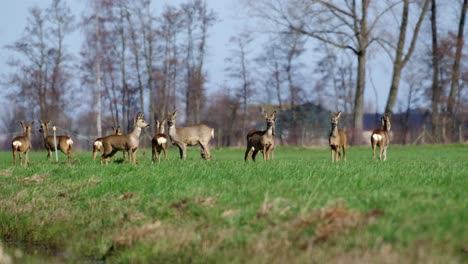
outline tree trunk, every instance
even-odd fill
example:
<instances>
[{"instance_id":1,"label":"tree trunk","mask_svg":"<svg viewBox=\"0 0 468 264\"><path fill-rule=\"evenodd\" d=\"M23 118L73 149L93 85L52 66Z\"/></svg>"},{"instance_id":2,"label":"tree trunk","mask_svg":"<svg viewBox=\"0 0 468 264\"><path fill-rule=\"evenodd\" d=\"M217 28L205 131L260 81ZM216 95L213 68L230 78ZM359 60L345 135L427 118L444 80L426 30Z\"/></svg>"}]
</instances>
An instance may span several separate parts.
<instances>
[{"instance_id":1,"label":"tree trunk","mask_svg":"<svg viewBox=\"0 0 468 264\"><path fill-rule=\"evenodd\" d=\"M436 4L436 0L431 0L431 21L432 41L433 55L432 53L433 59L433 71L432 94L432 120L431 118L433 139L436 142L440 142L440 132L439 108L438 110L439 104L440 95L439 78L439 56L437 34L437 27L436 10L437 12Z\"/></svg>"},{"instance_id":2,"label":"tree trunk","mask_svg":"<svg viewBox=\"0 0 468 264\"><path fill-rule=\"evenodd\" d=\"M394 59L392 80L386 107L385 110L386 113L391 113L396 102L401 76L402 71L406 64L409 60L414 50L416 42L419 32L421 26L428 8L430 1L426 0L416 25L408 52L404 57L403 51L405 44L406 34L408 21L409 5L409 0L404 0L403 8L402 13L402 19L400 27L400 32L396 50L396 54Z\"/></svg>"},{"instance_id":3,"label":"tree trunk","mask_svg":"<svg viewBox=\"0 0 468 264\"><path fill-rule=\"evenodd\" d=\"M97 114L96 119L97 137L101 137L102 135L102 122L101 118L102 108L102 99L101 76L101 68L100 62L101 64L100 57L101 50L100 37L100 30L98 12L98 8L96 3L95 12L95 22L96 44L96 66L95 64L96 72L97 97Z\"/></svg>"},{"instance_id":4,"label":"tree trunk","mask_svg":"<svg viewBox=\"0 0 468 264\"><path fill-rule=\"evenodd\" d=\"M449 94L447 110L448 114L453 122L447 122L448 126L450 126L446 128L451 132L456 128L455 108L456 96L458 92L459 88L460 64L461 59L462 55L462 51L464 42L464 28L466 13L468 6L468 0L464 0L461 9L461 14L458 29L456 52L454 60L453 68L452 73L450 94Z\"/></svg>"}]
</instances>

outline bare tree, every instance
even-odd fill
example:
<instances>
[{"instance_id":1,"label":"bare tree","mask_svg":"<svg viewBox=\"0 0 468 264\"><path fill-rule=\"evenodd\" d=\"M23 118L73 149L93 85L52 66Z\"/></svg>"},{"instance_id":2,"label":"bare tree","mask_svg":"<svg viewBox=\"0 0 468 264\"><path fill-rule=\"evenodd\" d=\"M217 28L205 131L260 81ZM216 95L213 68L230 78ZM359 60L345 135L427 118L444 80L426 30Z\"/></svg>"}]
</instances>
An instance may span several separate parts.
<instances>
[{"instance_id":1,"label":"bare tree","mask_svg":"<svg viewBox=\"0 0 468 264\"><path fill-rule=\"evenodd\" d=\"M396 48L395 49L395 55L393 61L393 74L386 106L384 111L387 113L391 113L395 104L398 92L401 77L401 73L411 57L414 51L421 26L424 19L430 3L430 0L424 0L416 25L413 32L412 38L410 42L409 47L405 55L404 50L408 28L408 18L410 11L410 0L403 0L403 5L402 10L400 30Z\"/></svg>"},{"instance_id":2,"label":"bare tree","mask_svg":"<svg viewBox=\"0 0 468 264\"><path fill-rule=\"evenodd\" d=\"M35 6L29 10L30 15L24 33L22 37L7 47L17 55L13 60L9 62L9 66L18 69L9 76L9 85L17 88L17 90L11 90L15 98L22 98L20 101L27 103L33 114L37 111L39 117L53 119L57 122L65 122L69 120L64 114L68 105L72 105L71 100L67 100L66 91L72 89L71 75L69 69L72 58L64 47L64 40L73 30L74 19L67 5L62 0L54 0L48 8L43 10Z\"/></svg>"},{"instance_id":3,"label":"bare tree","mask_svg":"<svg viewBox=\"0 0 468 264\"><path fill-rule=\"evenodd\" d=\"M456 45L456 49L453 66L451 80L450 94L449 95L447 109L447 114L452 117L454 117L455 109L456 97L459 92L460 65L460 63L462 56L462 52L464 41L464 32L466 12L468 8L468 0L463 0L461 7L461 13L458 28L457 40ZM454 122L447 122L452 129L455 124ZM456 120L455 118L452 120Z\"/></svg>"},{"instance_id":4,"label":"bare tree","mask_svg":"<svg viewBox=\"0 0 468 264\"><path fill-rule=\"evenodd\" d=\"M431 21L432 43L432 68L433 72L432 81L432 117L431 121L432 125L432 130L433 138L435 142L439 142L441 134L440 126L439 109L440 92L439 73L439 48L438 44L437 21L437 9L436 0L431 0Z\"/></svg>"},{"instance_id":5,"label":"bare tree","mask_svg":"<svg viewBox=\"0 0 468 264\"><path fill-rule=\"evenodd\" d=\"M244 32L230 38L230 44L233 46L230 50L231 56L225 59L227 66L225 70L233 82L232 86L235 87L236 95L240 100L242 108L242 123L241 127L242 131L246 131L247 126L248 106L250 100L250 96L253 91L253 83L251 58L249 57L251 52L250 45L253 40L249 32Z\"/></svg>"},{"instance_id":6,"label":"bare tree","mask_svg":"<svg viewBox=\"0 0 468 264\"><path fill-rule=\"evenodd\" d=\"M352 51L357 60L357 72L353 119L353 126L357 133L353 133L352 140L359 142L363 141L360 137L363 124L364 98L366 75L367 53L369 46L377 39L376 26L385 13L398 3L391 3L380 11L373 12L371 18L369 11L371 0L358 0L334 1L316 0L306 1L296 0L292 1L278 0L272 1L251 1L249 3L259 18L273 23L278 28L280 32L290 32L307 36L311 38L339 48Z\"/></svg>"},{"instance_id":7,"label":"bare tree","mask_svg":"<svg viewBox=\"0 0 468 264\"><path fill-rule=\"evenodd\" d=\"M185 68L185 86L184 93L186 121L189 123L200 123L200 117L203 106L205 90L204 85L205 81L204 66L204 62L206 55L206 40L208 36L208 30L216 21L216 16L214 12L209 10L205 1L197 0L189 1L181 5L181 12L183 19L183 26L186 32L186 36L184 48L185 58L184 62Z\"/></svg>"}]
</instances>

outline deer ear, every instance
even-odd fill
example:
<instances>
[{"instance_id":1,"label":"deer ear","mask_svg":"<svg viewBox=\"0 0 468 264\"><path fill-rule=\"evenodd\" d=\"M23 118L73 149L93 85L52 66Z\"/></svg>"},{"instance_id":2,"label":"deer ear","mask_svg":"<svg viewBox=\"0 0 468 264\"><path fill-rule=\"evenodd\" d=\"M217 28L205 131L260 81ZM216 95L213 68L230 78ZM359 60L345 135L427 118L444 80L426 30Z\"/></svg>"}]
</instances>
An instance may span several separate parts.
<instances>
[{"instance_id":1,"label":"deer ear","mask_svg":"<svg viewBox=\"0 0 468 264\"><path fill-rule=\"evenodd\" d=\"M341 111L339 111L338 113L337 111L336 117L339 118L341 114Z\"/></svg>"},{"instance_id":2,"label":"deer ear","mask_svg":"<svg viewBox=\"0 0 468 264\"><path fill-rule=\"evenodd\" d=\"M177 112L177 110L175 110L172 115L174 118L176 116Z\"/></svg>"},{"instance_id":3,"label":"deer ear","mask_svg":"<svg viewBox=\"0 0 468 264\"><path fill-rule=\"evenodd\" d=\"M33 126L34 123L34 119L30 124L30 126Z\"/></svg>"},{"instance_id":4,"label":"deer ear","mask_svg":"<svg viewBox=\"0 0 468 264\"><path fill-rule=\"evenodd\" d=\"M49 125L51 121L50 119L49 121L47 121L46 125Z\"/></svg>"}]
</instances>

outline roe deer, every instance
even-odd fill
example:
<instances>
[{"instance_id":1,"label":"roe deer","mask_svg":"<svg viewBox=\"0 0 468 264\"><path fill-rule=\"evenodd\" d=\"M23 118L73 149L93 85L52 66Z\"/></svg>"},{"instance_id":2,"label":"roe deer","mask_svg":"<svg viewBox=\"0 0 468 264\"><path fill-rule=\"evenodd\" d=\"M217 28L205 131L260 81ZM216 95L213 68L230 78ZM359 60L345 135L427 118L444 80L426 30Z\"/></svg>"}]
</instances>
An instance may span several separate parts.
<instances>
[{"instance_id":1,"label":"roe deer","mask_svg":"<svg viewBox=\"0 0 468 264\"><path fill-rule=\"evenodd\" d=\"M113 156L117 151L124 151L128 152L128 157L130 163L133 157L133 163L137 164L136 157L140 139L139 139L142 129L149 127L149 124L145 121L141 112L139 112L135 120L133 132L123 135L113 135L107 136L102 139L103 151L101 158L101 165L104 159L107 165L109 161L109 158Z\"/></svg>"},{"instance_id":2,"label":"roe deer","mask_svg":"<svg viewBox=\"0 0 468 264\"><path fill-rule=\"evenodd\" d=\"M186 127L176 128L175 124L177 111L172 112L174 113L167 112L167 122L169 129L169 137L173 145L176 145L179 149L181 159L186 159L187 146L194 146L199 144L201 147L201 157L206 160L210 159L211 155L209 147L209 143L212 138L214 138L214 129L204 124L200 124Z\"/></svg>"},{"instance_id":3,"label":"roe deer","mask_svg":"<svg viewBox=\"0 0 468 264\"><path fill-rule=\"evenodd\" d=\"M152 142L152 162L153 164L157 158L158 161L158 165L160 162L160 154L163 149L164 153L164 159L167 160L167 156L168 142L167 136L165 134L165 125L166 121L167 120L163 119L160 124L159 120L156 120L157 131L158 131L156 135L153 137Z\"/></svg>"},{"instance_id":4,"label":"roe deer","mask_svg":"<svg viewBox=\"0 0 468 264\"><path fill-rule=\"evenodd\" d=\"M391 122L390 124L391 115L389 114L384 113L384 114L381 119L382 121L382 127L381 129L377 129L372 132L371 138L371 142L373 153L373 158L375 161L376 157L376 146L379 146L380 150L379 155L379 160L381 160L383 155L385 161L387 157L387 149L390 141L389 134L388 134L391 128Z\"/></svg>"},{"instance_id":5,"label":"roe deer","mask_svg":"<svg viewBox=\"0 0 468 264\"><path fill-rule=\"evenodd\" d=\"M55 149L54 141L54 137L53 135L49 135L49 130L48 126L50 123L50 119L48 122L44 122L41 120L39 120L40 124L40 127L39 132L43 133L44 145L47 151L48 151L47 157L50 161L51 153L56 150ZM72 158L71 153L73 142L72 140L69 136L63 135L59 136L56 136L57 151L58 149L68 157L68 161L70 162Z\"/></svg>"},{"instance_id":6,"label":"roe deer","mask_svg":"<svg viewBox=\"0 0 468 264\"><path fill-rule=\"evenodd\" d=\"M103 137L102 137L94 140L93 145L93 160L95 160L97 155L97 153L101 151L103 147L102 146L102 141ZM120 126L119 126L116 128L111 127L114 133L113 135L122 135ZM123 149L123 159L125 162L125 152Z\"/></svg>"},{"instance_id":7,"label":"roe deer","mask_svg":"<svg viewBox=\"0 0 468 264\"><path fill-rule=\"evenodd\" d=\"M249 156L251 151L252 153L251 155L254 162L257 154L261 151L263 154L263 159L267 161L274 148L274 128L276 120L276 110L272 115L265 114L265 117L267 126L267 130L258 131L255 129L250 130L247 135L247 147L244 158L246 162Z\"/></svg>"},{"instance_id":8,"label":"roe deer","mask_svg":"<svg viewBox=\"0 0 468 264\"><path fill-rule=\"evenodd\" d=\"M23 136L18 136L14 138L13 137L12 143L13 163L15 167L16 165L16 154L17 152L20 160L20 167L22 167L22 155L24 152L25 156L25 166L29 166L29 161L28 154L30 149L32 148L31 143L31 133L34 121L33 121L28 125L23 125L25 124L21 121L20 123L23 129Z\"/></svg>"},{"instance_id":9,"label":"roe deer","mask_svg":"<svg viewBox=\"0 0 468 264\"><path fill-rule=\"evenodd\" d=\"M338 129L338 121L341 115L341 111L337 113L331 112L331 131L329 137L329 144L331 148L331 161L339 161L341 157L341 155L339 149L341 146L343 153L343 160L346 161L346 149L347 137L344 131Z\"/></svg>"}]
</instances>

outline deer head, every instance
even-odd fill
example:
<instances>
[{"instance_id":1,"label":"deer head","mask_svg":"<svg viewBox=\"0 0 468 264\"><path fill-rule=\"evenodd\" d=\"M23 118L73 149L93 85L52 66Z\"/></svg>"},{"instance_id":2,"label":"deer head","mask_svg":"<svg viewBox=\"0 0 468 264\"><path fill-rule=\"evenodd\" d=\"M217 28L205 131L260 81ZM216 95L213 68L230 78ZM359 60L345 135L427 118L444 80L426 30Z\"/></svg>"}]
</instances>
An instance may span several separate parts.
<instances>
[{"instance_id":1,"label":"deer head","mask_svg":"<svg viewBox=\"0 0 468 264\"><path fill-rule=\"evenodd\" d=\"M48 133L48 125L50 124L51 120L50 120L46 122L45 122L41 120L39 120L40 124L39 132L41 133L45 133L44 132Z\"/></svg>"},{"instance_id":2,"label":"deer head","mask_svg":"<svg viewBox=\"0 0 468 264\"><path fill-rule=\"evenodd\" d=\"M391 114L389 113L384 113L384 114L381 119L382 121L382 129L388 132L390 131L391 127L391 121L390 123L391 118Z\"/></svg>"},{"instance_id":3,"label":"deer head","mask_svg":"<svg viewBox=\"0 0 468 264\"><path fill-rule=\"evenodd\" d=\"M166 118L168 126L171 127L175 125L175 119L176 121L175 117L176 118L177 111L176 109L173 113L167 112L167 118Z\"/></svg>"},{"instance_id":4,"label":"deer head","mask_svg":"<svg viewBox=\"0 0 468 264\"><path fill-rule=\"evenodd\" d=\"M140 111L137 115L135 122L135 127L144 128L150 127L149 126L149 124L145 121L142 113Z\"/></svg>"},{"instance_id":5,"label":"deer head","mask_svg":"<svg viewBox=\"0 0 468 264\"><path fill-rule=\"evenodd\" d=\"M332 128L334 128L338 126L338 121L341 115L341 111L336 113L332 112L331 113L331 122Z\"/></svg>"},{"instance_id":6,"label":"deer head","mask_svg":"<svg viewBox=\"0 0 468 264\"><path fill-rule=\"evenodd\" d=\"M265 114L265 117L267 125L267 129L275 125L276 119L276 111L274 111L271 115Z\"/></svg>"},{"instance_id":7,"label":"deer head","mask_svg":"<svg viewBox=\"0 0 468 264\"><path fill-rule=\"evenodd\" d=\"M116 128L112 127L112 129L114 133L114 135L122 135L120 126L119 126Z\"/></svg>"},{"instance_id":8,"label":"deer head","mask_svg":"<svg viewBox=\"0 0 468 264\"><path fill-rule=\"evenodd\" d=\"M156 120L157 132L157 133L162 134L166 133L165 132L165 127L166 119L162 119L162 120L160 123L159 120Z\"/></svg>"}]
</instances>

